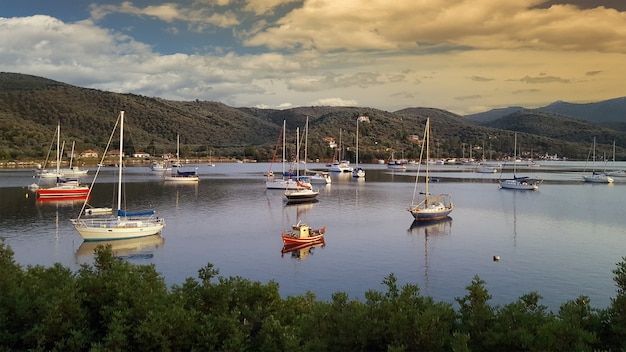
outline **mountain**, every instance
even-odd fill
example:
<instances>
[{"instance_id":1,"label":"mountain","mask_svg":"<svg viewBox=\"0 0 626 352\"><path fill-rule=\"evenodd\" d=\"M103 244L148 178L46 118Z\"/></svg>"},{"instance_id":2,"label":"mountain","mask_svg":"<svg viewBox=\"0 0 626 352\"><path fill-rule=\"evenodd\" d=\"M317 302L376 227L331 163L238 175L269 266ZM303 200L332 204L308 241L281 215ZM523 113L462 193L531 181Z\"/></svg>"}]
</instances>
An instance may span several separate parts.
<instances>
[{"instance_id":1,"label":"mountain","mask_svg":"<svg viewBox=\"0 0 626 352\"><path fill-rule=\"evenodd\" d=\"M461 116L441 109L426 107L412 107L392 112L366 107L309 106L283 110L248 107L231 107L218 102L202 101L174 101L131 94L122 94L78 87L40 77L14 73L0 73L0 160L43 159L48 152L57 123L61 124L62 139L68 144L75 141L77 150L93 149L104 150L119 110L126 110L127 152L142 151L155 155L175 151L177 134L181 135L181 153L183 157L206 157L211 149L214 157L244 157L270 161L276 150L283 122L287 125L288 155L295 154L295 131L298 127L304 132L305 120L309 117L308 155L311 159L330 160L335 152L328 144L329 137L341 140L345 159L354 160L356 118L362 114L370 117L370 123L359 124L359 154L363 162L389 158L393 152L396 157L418 159L425 120L431 118L436 157L466 157L484 144L496 158L513 152L513 131L519 132L525 148L532 149L535 155L555 154L584 160L594 136L598 136L598 149L611 147L614 139L618 145L617 159L626 158L626 127L620 122L606 120L599 122L587 121L553 112L512 107L468 116ZM618 111L622 102L618 99L605 105L605 111ZM550 104L553 109L564 109L564 103Z\"/></svg>"},{"instance_id":2,"label":"mountain","mask_svg":"<svg viewBox=\"0 0 626 352\"><path fill-rule=\"evenodd\" d=\"M560 101L555 102L547 106L537 109L546 112L550 112L566 116L574 117L593 122L626 122L626 97L622 97L594 103L577 104Z\"/></svg>"},{"instance_id":3,"label":"mountain","mask_svg":"<svg viewBox=\"0 0 626 352\"><path fill-rule=\"evenodd\" d=\"M597 123L626 123L626 97L612 99L593 103L586 103L582 104L559 101L555 102L544 107L533 109L539 112L543 112L556 114ZM481 123L486 123L523 110L529 110L522 107L506 107L508 108L493 109L485 112L469 115L465 115L466 118Z\"/></svg>"}]
</instances>

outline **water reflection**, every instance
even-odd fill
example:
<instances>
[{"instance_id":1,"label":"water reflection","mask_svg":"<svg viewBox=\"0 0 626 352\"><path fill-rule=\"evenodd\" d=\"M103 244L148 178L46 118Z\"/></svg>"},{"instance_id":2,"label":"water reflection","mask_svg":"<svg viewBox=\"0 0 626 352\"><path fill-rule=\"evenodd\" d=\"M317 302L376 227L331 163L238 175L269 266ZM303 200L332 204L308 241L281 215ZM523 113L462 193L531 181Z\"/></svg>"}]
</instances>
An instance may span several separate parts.
<instances>
[{"instance_id":1,"label":"water reflection","mask_svg":"<svg viewBox=\"0 0 626 352\"><path fill-rule=\"evenodd\" d=\"M432 236L439 237L444 236L448 236L451 234L452 218L449 216L443 219L431 221L413 221L408 231L413 235L417 235L419 239L423 237L424 239L424 268L425 288L429 288L429 238Z\"/></svg>"},{"instance_id":2,"label":"water reflection","mask_svg":"<svg viewBox=\"0 0 626 352\"><path fill-rule=\"evenodd\" d=\"M297 260L303 260L307 259L309 255L313 255L315 248L318 247L322 248L325 247L325 241L326 240L322 239L316 242L303 244L288 244L284 245L281 251L281 257L283 257L287 254L290 254L290 257Z\"/></svg>"},{"instance_id":3,"label":"water reflection","mask_svg":"<svg viewBox=\"0 0 626 352\"><path fill-rule=\"evenodd\" d=\"M75 253L75 257L77 261L90 261L94 256L95 249L100 245L111 245L111 248L114 255L122 259L151 259L153 256L153 251L164 244L164 238L159 234L138 238L118 240L108 241L93 241L83 242Z\"/></svg>"}]
</instances>

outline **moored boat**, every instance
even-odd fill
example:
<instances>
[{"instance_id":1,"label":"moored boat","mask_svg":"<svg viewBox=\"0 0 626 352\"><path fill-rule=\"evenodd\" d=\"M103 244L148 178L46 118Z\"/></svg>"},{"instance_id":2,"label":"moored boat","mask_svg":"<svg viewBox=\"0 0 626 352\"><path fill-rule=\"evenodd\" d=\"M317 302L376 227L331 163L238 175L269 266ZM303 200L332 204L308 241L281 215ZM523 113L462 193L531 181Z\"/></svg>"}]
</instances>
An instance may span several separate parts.
<instances>
[{"instance_id":1,"label":"moored boat","mask_svg":"<svg viewBox=\"0 0 626 352\"><path fill-rule=\"evenodd\" d=\"M326 225L318 229L313 229L308 225L304 223L299 222L295 225L293 225L290 231L283 231L281 236L284 245L307 244L325 240L324 239L325 232L326 230Z\"/></svg>"}]
</instances>

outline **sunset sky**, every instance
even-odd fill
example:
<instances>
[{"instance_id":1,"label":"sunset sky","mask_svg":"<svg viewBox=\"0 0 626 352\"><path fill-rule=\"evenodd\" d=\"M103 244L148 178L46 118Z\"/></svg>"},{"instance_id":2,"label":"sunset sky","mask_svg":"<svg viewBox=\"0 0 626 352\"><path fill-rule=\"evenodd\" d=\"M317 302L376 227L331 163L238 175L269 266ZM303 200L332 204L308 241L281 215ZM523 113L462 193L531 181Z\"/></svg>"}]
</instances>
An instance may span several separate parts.
<instances>
[{"instance_id":1,"label":"sunset sky","mask_svg":"<svg viewBox=\"0 0 626 352\"><path fill-rule=\"evenodd\" d=\"M32 74L83 87L176 100L208 100L238 107L284 108L315 105L363 106L393 111L408 107L434 107L461 114L469 114L509 106L538 107L560 100L579 103L592 102L626 96L626 1L458 0L187 0L167 2L140 0L132 1L90 0L0 0L0 71Z\"/></svg>"}]
</instances>

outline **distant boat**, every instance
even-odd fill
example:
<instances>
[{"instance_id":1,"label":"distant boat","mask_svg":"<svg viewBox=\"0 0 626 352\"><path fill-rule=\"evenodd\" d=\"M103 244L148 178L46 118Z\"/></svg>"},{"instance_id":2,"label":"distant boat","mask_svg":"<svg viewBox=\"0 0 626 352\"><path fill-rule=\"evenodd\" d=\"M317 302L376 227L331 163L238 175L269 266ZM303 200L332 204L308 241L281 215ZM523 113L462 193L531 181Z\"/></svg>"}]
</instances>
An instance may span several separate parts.
<instances>
[{"instance_id":1,"label":"distant boat","mask_svg":"<svg viewBox=\"0 0 626 352\"><path fill-rule=\"evenodd\" d=\"M370 122L369 117L365 116L359 116L356 121L356 166L353 170L352 173L353 177L358 178L362 178L366 176L365 170L360 167L359 166L359 122Z\"/></svg>"},{"instance_id":2,"label":"distant boat","mask_svg":"<svg viewBox=\"0 0 626 352\"><path fill-rule=\"evenodd\" d=\"M609 183L613 183L613 178L602 172L596 172L595 168L596 154L595 152L596 148L596 137L594 137L592 147L592 171L591 175L584 175L582 176L585 182L594 183L603 183L607 184Z\"/></svg>"},{"instance_id":3,"label":"distant boat","mask_svg":"<svg viewBox=\"0 0 626 352\"><path fill-rule=\"evenodd\" d=\"M538 178L524 177L518 177L516 174L517 158L516 160L517 142L517 132L515 132L514 147L514 157L513 166L514 164L513 179L500 179L498 182L499 188L503 189L526 190L537 190L542 182L542 180Z\"/></svg>"},{"instance_id":4,"label":"distant boat","mask_svg":"<svg viewBox=\"0 0 626 352\"><path fill-rule=\"evenodd\" d=\"M328 184L332 183L332 179L330 176L329 172L317 172L314 174L309 176L311 185L312 184Z\"/></svg>"},{"instance_id":5,"label":"distant boat","mask_svg":"<svg viewBox=\"0 0 626 352\"><path fill-rule=\"evenodd\" d=\"M425 147L425 175L424 179L425 189L423 193L424 197L419 203L414 204L419 177L419 168L416 177L412 204L408 209L414 218L415 221L431 221L445 219L452 211L454 206L453 205L450 194L442 194L432 197L429 191L429 182L431 182L429 175L429 155L430 151L429 147L430 139L430 120L428 117L426 124L424 135L424 140L422 146L422 150L423 152ZM420 160L420 165L422 164L422 160ZM422 152L420 155L424 155Z\"/></svg>"},{"instance_id":6,"label":"distant boat","mask_svg":"<svg viewBox=\"0 0 626 352\"><path fill-rule=\"evenodd\" d=\"M75 147L75 142L73 142L72 145L69 167L65 169L60 169L60 173L67 177L73 176L74 177L83 176L87 174L89 170L85 169L81 169L77 166L73 166L73 162Z\"/></svg>"},{"instance_id":7,"label":"distant boat","mask_svg":"<svg viewBox=\"0 0 626 352\"><path fill-rule=\"evenodd\" d=\"M171 171L172 169L172 167L168 166L166 162L164 161L154 161L151 165L151 170L155 172L162 172Z\"/></svg>"},{"instance_id":8,"label":"distant boat","mask_svg":"<svg viewBox=\"0 0 626 352\"><path fill-rule=\"evenodd\" d=\"M394 154L392 153L390 158L387 162L387 167L389 170L400 171L406 171L407 169L406 162L402 160L399 160L394 158Z\"/></svg>"},{"instance_id":9,"label":"distant boat","mask_svg":"<svg viewBox=\"0 0 626 352\"><path fill-rule=\"evenodd\" d=\"M279 135L274 155L269 169L266 173L266 189L295 190L299 188L298 181L302 186L311 187L311 182L308 176L301 176L297 175L291 171L287 171L285 167L286 153L285 139L286 129L286 121L283 121L283 126ZM282 136L282 169L281 178L277 177L271 168L275 160L277 150Z\"/></svg>"},{"instance_id":10,"label":"distant boat","mask_svg":"<svg viewBox=\"0 0 626 352\"><path fill-rule=\"evenodd\" d=\"M319 190L314 190L310 184L306 184L299 181L299 144L299 127L296 132L296 141L297 145L296 150L296 189L289 189L285 191L284 195L288 203L295 203L314 202L319 194Z\"/></svg>"},{"instance_id":11,"label":"distant boat","mask_svg":"<svg viewBox=\"0 0 626 352\"><path fill-rule=\"evenodd\" d=\"M34 187L39 198L60 198L67 197L71 198L82 197L87 197L89 193L89 187L79 185L78 179L61 177L57 176L55 186L46 188ZM57 137L56 150L57 157L56 164L57 165L56 172L57 175L61 175L60 168L61 159L60 142L60 122L57 127L56 136Z\"/></svg>"},{"instance_id":12,"label":"distant boat","mask_svg":"<svg viewBox=\"0 0 626 352\"><path fill-rule=\"evenodd\" d=\"M350 173L353 171L353 167L351 167L349 161L343 159L342 151L342 131L340 128L340 133L339 144L336 150L335 156L335 160L331 164L328 170L330 172L337 172L341 173L343 172Z\"/></svg>"},{"instance_id":13,"label":"distant boat","mask_svg":"<svg viewBox=\"0 0 626 352\"><path fill-rule=\"evenodd\" d=\"M188 183L196 183L199 181L199 177L197 173L197 169L192 171L181 171L179 166L175 172L168 175L164 175L164 180L169 182ZM175 165L181 165L180 160L180 152L179 148L180 140L179 135L177 135L177 160Z\"/></svg>"},{"instance_id":14,"label":"distant boat","mask_svg":"<svg viewBox=\"0 0 626 352\"><path fill-rule=\"evenodd\" d=\"M165 220L155 216L155 212L151 210L147 211L131 213L122 209L122 188L123 180L122 176L123 168L123 153L120 152L118 166L117 212L115 215L102 217L98 216L88 217L83 217L87 203L85 202L77 218L71 220L76 230L82 237L86 241L105 241L126 239L144 237L154 235L160 233L165 226ZM124 111L121 111L116 124L116 128L119 123L120 134L119 151L124 150L123 146L124 126ZM98 171L92 182L91 188L94 184L98 175Z\"/></svg>"},{"instance_id":15,"label":"distant boat","mask_svg":"<svg viewBox=\"0 0 626 352\"><path fill-rule=\"evenodd\" d=\"M613 141L613 170L606 171L605 173L607 176L614 177L626 177L626 171L622 169L616 169L615 166L615 150L616 146L615 145L615 141Z\"/></svg>"}]
</instances>

